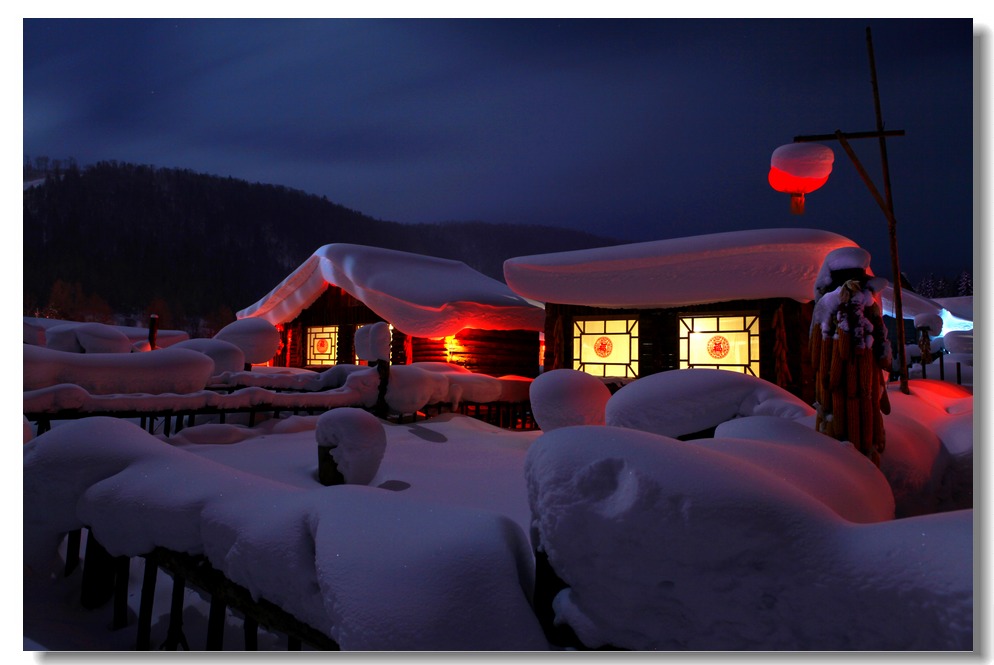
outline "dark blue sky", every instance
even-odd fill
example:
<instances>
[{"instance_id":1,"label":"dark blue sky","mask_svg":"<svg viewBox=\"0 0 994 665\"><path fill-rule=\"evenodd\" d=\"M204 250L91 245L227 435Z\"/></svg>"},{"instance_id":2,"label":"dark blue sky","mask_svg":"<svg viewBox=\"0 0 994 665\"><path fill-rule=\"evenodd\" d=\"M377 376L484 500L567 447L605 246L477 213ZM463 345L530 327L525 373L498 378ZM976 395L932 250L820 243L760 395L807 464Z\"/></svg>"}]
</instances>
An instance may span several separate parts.
<instances>
[{"instance_id":1,"label":"dark blue sky","mask_svg":"<svg viewBox=\"0 0 994 665\"><path fill-rule=\"evenodd\" d=\"M915 282L926 270L951 275L973 267L973 52L975 40L988 38L967 19L647 20L478 20L24 20L24 23L24 153L89 162L112 160L174 167L302 189L378 218L403 222L474 220L566 226L635 241L753 228L800 226L828 229L850 237L871 252L876 273L891 277L885 218L839 145L829 184L809 196L804 217L789 214L789 196L773 191L766 181L771 152L797 135L875 129L865 29L872 29L883 115L887 129L904 129L907 136L887 140L902 266ZM877 140L853 142L878 187L882 188Z\"/></svg>"}]
</instances>

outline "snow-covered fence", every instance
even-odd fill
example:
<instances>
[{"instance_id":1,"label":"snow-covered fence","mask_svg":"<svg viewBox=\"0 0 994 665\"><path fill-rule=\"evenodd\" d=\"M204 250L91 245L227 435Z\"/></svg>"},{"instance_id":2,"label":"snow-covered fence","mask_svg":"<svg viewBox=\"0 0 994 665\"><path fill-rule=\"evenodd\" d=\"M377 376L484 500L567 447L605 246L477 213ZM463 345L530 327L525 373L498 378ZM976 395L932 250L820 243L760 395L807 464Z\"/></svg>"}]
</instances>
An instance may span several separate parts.
<instances>
[{"instance_id":1,"label":"snow-covered fence","mask_svg":"<svg viewBox=\"0 0 994 665\"><path fill-rule=\"evenodd\" d=\"M226 615L230 610L242 617L244 629L244 651L258 650L258 631L260 627L286 636L288 650L300 650L303 643L318 650L337 651L341 648L333 639L264 598L257 598L246 588L233 582L212 566L206 557L157 547L152 551L139 557L111 556L86 527L71 532L67 552L67 561L78 559L80 548L85 540L85 558L82 572L80 601L83 607L93 610L98 609L110 602L111 624L116 631L128 626L128 610L127 597L132 563L138 559L143 567L140 602L136 628L135 651L147 651L153 648L152 629L153 606L159 569L165 571L172 579L172 592L166 636L158 648L164 650L222 650ZM190 645L184 632L184 592L189 586L210 597L205 645Z\"/></svg>"},{"instance_id":2,"label":"snow-covered fence","mask_svg":"<svg viewBox=\"0 0 994 665\"><path fill-rule=\"evenodd\" d=\"M378 401L379 375L369 367L339 366L318 374L268 374L257 372L225 372L212 378L206 389L182 393L150 393L95 394L74 383L59 383L24 391L23 412L28 421L36 423L39 435L50 428L52 422L101 415L141 421L141 427L154 434L159 427L165 436L208 419L226 422L226 418L238 414L247 415L247 425L253 426L259 417L279 418L282 414L315 415L334 408L356 406L371 410ZM460 413L503 428L528 430L536 428L527 393L532 379L524 377L492 377L470 373L443 363L419 363L391 368L392 383L386 394L390 420L402 421L435 416L445 413ZM188 349L177 349L175 353L195 353Z\"/></svg>"}]
</instances>

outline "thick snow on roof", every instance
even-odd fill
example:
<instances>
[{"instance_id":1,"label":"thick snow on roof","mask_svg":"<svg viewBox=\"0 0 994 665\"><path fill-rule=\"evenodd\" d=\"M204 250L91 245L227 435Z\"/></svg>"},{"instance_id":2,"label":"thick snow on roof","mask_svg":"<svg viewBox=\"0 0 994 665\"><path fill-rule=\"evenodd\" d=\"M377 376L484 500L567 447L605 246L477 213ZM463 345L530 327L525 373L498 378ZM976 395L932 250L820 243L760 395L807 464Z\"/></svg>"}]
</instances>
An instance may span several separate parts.
<instances>
[{"instance_id":1,"label":"thick snow on roof","mask_svg":"<svg viewBox=\"0 0 994 665\"><path fill-rule=\"evenodd\" d=\"M544 323L544 312L511 291L507 286L472 269L462 262L399 251L351 244L338 243L323 246L261 300L237 313L237 318L261 317L274 324L290 321L319 297L329 285L336 285L359 300L402 332L418 337L440 337L454 334L464 328L504 330L542 330Z\"/></svg>"},{"instance_id":2,"label":"thick snow on roof","mask_svg":"<svg viewBox=\"0 0 994 665\"><path fill-rule=\"evenodd\" d=\"M782 228L731 232L654 241L609 247L512 258L504 263L504 272L507 283L515 292L537 301L605 307L670 307L742 299L788 297L803 302L812 300L815 281L826 255L838 247L857 246L852 240L827 231L798 228Z\"/></svg>"}]
</instances>

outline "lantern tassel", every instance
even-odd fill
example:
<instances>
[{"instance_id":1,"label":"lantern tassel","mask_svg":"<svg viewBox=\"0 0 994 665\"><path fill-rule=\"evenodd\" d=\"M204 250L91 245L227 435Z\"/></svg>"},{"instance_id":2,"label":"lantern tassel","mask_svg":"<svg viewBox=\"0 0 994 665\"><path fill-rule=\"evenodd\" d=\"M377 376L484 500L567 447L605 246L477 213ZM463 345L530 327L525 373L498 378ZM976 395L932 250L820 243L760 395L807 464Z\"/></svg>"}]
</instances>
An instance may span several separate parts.
<instances>
[{"instance_id":1,"label":"lantern tassel","mask_svg":"<svg viewBox=\"0 0 994 665\"><path fill-rule=\"evenodd\" d=\"M804 210L805 197L804 193L791 193L791 213L797 215L804 215Z\"/></svg>"}]
</instances>

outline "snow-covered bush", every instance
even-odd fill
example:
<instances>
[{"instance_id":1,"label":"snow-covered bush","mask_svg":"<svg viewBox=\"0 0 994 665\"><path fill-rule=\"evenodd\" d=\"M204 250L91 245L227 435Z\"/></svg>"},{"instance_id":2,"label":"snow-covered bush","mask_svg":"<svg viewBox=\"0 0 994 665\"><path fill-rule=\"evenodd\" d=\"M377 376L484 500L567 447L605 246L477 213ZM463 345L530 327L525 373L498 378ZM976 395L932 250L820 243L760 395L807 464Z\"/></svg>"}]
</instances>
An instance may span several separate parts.
<instances>
[{"instance_id":1,"label":"snow-covered bush","mask_svg":"<svg viewBox=\"0 0 994 665\"><path fill-rule=\"evenodd\" d=\"M184 348L200 352L211 358L214 362L214 374L217 375L223 372L238 372L243 371L245 363L245 355L241 348L229 342L215 338L211 339L195 338L177 343L171 348Z\"/></svg>"},{"instance_id":2,"label":"snow-covered bush","mask_svg":"<svg viewBox=\"0 0 994 665\"><path fill-rule=\"evenodd\" d=\"M50 327L45 331L46 347L56 350L77 353L130 353L132 349L132 343L128 336L113 326L95 322L69 323Z\"/></svg>"},{"instance_id":3,"label":"snow-covered bush","mask_svg":"<svg viewBox=\"0 0 994 665\"><path fill-rule=\"evenodd\" d=\"M603 425L605 421L605 407L612 394L603 381L589 374L571 369L556 369L541 374L532 382L529 391L532 412L537 425L544 431L575 425Z\"/></svg>"},{"instance_id":4,"label":"snow-covered bush","mask_svg":"<svg viewBox=\"0 0 994 665\"><path fill-rule=\"evenodd\" d=\"M319 459L323 456L330 456L347 484L366 485L375 477L386 449L386 435L381 421L367 411L355 408L339 408L324 413L319 417L315 432L318 448Z\"/></svg>"},{"instance_id":5,"label":"snow-covered bush","mask_svg":"<svg viewBox=\"0 0 994 665\"><path fill-rule=\"evenodd\" d=\"M795 420L814 414L814 409L789 392L767 381L738 372L707 369L685 369L663 372L643 377L626 385L611 397L606 406L606 424L651 432L673 437L688 435L707 430L736 417L766 415Z\"/></svg>"},{"instance_id":6,"label":"snow-covered bush","mask_svg":"<svg viewBox=\"0 0 994 665\"><path fill-rule=\"evenodd\" d=\"M267 362L275 356L279 349L281 342L278 330L269 322L260 318L248 318L237 320L229 324L216 333L213 339L221 340L232 343L243 351L246 363L257 364Z\"/></svg>"}]
</instances>

